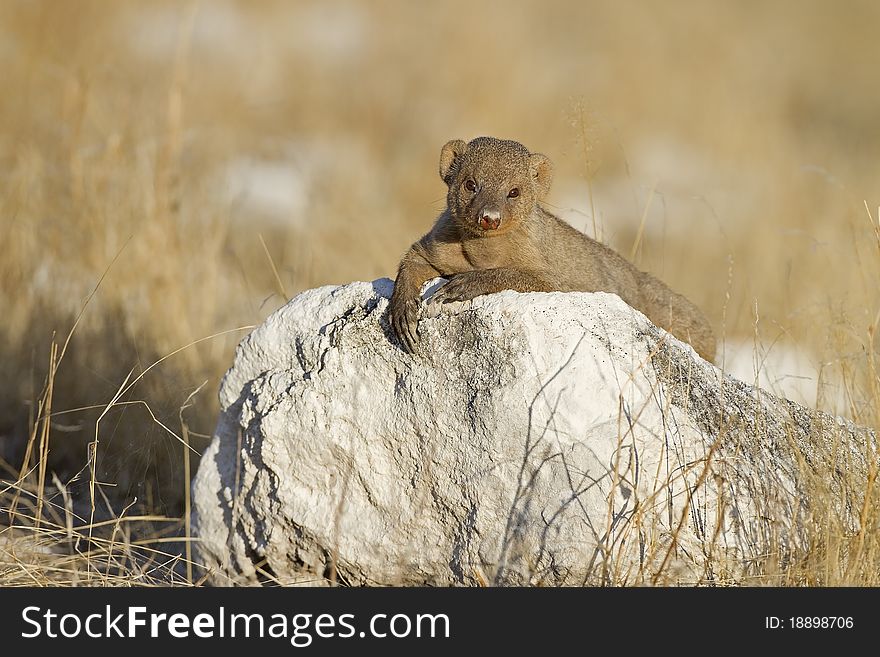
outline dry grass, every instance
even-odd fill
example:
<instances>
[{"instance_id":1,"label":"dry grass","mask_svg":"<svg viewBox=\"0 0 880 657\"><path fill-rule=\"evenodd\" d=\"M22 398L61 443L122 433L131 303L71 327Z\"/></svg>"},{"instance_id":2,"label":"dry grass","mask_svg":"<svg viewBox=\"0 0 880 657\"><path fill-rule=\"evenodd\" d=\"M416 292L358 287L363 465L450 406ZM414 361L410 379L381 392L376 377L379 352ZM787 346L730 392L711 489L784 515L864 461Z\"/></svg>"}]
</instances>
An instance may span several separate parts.
<instances>
[{"instance_id":1,"label":"dry grass","mask_svg":"<svg viewBox=\"0 0 880 657\"><path fill-rule=\"evenodd\" d=\"M518 3L298 2L55 2L0 3L0 44L5 92L0 108L0 381L0 504L11 523L29 530L0 530L0 583L131 584L188 579L183 548L187 471L184 442L200 453L208 443L217 408L214 392L244 327L258 323L288 296L315 285L392 275L400 252L428 226L443 202L444 191L435 171L439 147L449 138L490 134L515 138L550 155L558 168L550 206L657 274L704 308L724 340L758 345L756 365L793 345L818 374L818 405L880 427L877 338L880 301L879 133L876 129L879 6L870 2L697 3ZM808 560L772 582L874 584L880 564L873 538L842 552L836 528L816 518L816 548ZM865 526L877 527L876 506L868 506Z\"/></svg>"}]
</instances>

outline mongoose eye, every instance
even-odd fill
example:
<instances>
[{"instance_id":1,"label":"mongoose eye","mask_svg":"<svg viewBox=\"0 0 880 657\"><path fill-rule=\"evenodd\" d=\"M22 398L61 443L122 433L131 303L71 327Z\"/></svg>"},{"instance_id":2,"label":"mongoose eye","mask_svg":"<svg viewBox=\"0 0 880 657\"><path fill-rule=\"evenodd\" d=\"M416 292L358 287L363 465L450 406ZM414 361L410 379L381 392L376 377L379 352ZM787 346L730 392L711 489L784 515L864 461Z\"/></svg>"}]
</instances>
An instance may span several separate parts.
<instances>
[{"instance_id":1,"label":"mongoose eye","mask_svg":"<svg viewBox=\"0 0 880 657\"><path fill-rule=\"evenodd\" d=\"M518 188L514 188L509 191L509 192L507 196L512 199L516 198L519 196L520 192Z\"/></svg>"},{"instance_id":2,"label":"mongoose eye","mask_svg":"<svg viewBox=\"0 0 880 657\"><path fill-rule=\"evenodd\" d=\"M470 179L465 182L465 189L470 192L475 192L477 187L475 181Z\"/></svg>"}]
</instances>

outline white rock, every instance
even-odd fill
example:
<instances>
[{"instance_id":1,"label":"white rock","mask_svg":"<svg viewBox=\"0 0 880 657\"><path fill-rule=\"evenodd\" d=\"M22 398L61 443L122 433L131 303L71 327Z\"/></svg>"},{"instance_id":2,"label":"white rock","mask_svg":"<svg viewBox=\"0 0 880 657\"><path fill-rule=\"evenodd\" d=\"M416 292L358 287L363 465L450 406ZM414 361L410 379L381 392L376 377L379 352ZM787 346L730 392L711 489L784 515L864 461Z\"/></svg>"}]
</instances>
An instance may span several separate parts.
<instances>
[{"instance_id":1,"label":"white rock","mask_svg":"<svg viewBox=\"0 0 880 657\"><path fill-rule=\"evenodd\" d=\"M393 283L383 279L305 291L243 340L219 390L222 410L213 442L202 459L193 489L200 557L214 583L299 582L365 584L625 584L737 580L772 552L784 556L801 548L803 519L809 510L804 481L815 463L834 463L848 480L864 476L864 443L872 434L729 378L611 294L499 292L419 320L420 354L405 355L390 333L385 316ZM855 528L851 488L832 480L845 521Z\"/></svg>"}]
</instances>

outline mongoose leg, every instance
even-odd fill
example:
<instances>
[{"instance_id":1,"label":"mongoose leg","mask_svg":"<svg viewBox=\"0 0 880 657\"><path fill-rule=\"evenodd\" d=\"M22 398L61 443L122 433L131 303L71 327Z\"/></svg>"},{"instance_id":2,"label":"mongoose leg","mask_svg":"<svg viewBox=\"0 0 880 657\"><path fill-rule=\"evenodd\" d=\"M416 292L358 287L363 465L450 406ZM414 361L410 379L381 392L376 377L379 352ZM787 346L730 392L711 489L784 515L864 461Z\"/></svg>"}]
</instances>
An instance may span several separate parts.
<instances>
[{"instance_id":1,"label":"mongoose leg","mask_svg":"<svg viewBox=\"0 0 880 657\"><path fill-rule=\"evenodd\" d=\"M418 331L417 326L419 297L422 285L427 281L441 274L420 255L411 249L401 262L389 308L389 318L392 329L399 339L404 351L414 354L418 340Z\"/></svg>"},{"instance_id":2,"label":"mongoose leg","mask_svg":"<svg viewBox=\"0 0 880 657\"><path fill-rule=\"evenodd\" d=\"M492 269L468 271L457 274L436 293L430 298L430 303L444 303L469 300L479 296L505 290L512 290L522 292L545 292L553 290L552 286L537 275L511 268L494 268Z\"/></svg>"}]
</instances>

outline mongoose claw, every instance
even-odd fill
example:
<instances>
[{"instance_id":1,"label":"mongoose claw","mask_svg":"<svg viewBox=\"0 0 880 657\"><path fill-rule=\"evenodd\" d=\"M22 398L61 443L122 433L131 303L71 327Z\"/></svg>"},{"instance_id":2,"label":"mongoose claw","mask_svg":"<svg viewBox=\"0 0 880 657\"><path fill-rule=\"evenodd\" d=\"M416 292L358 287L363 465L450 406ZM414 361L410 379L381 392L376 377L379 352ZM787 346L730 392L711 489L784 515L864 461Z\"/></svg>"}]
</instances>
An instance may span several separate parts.
<instances>
[{"instance_id":1,"label":"mongoose claw","mask_svg":"<svg viewBox=\"0 0 880 657\"><path fill-rule=\"evenodd\" d=\"M404 351L411 354L415 352L418 339L417 318L418 320L417 304L417 300L410 300L392 299L389 311L390 323L394 332L399 340Z\"/></svg>"},{"instance_id":2,"label":"mongoose claw","mask_svg":"<svg viewBox=\"0 0 880 657\"><path fill-rule=\"evenodd\" d=\"M483 286L479 283L479 272L466 272L455 276L448 282L441 287L430 299L431 303L438 304L467 301L487 293Z\"/></svg>"}]
</instances>

